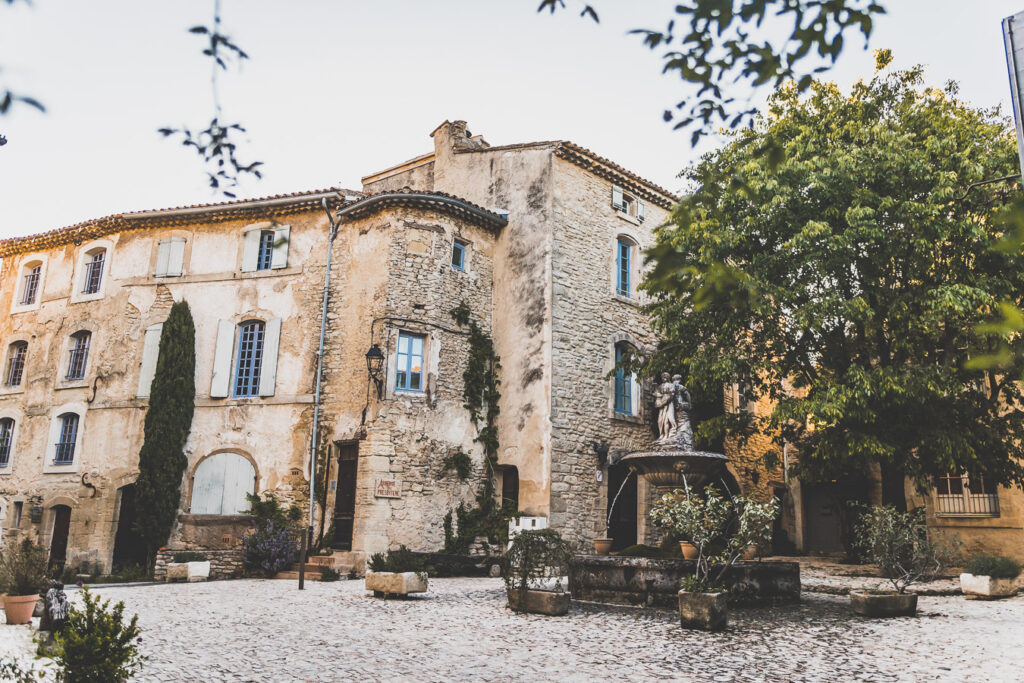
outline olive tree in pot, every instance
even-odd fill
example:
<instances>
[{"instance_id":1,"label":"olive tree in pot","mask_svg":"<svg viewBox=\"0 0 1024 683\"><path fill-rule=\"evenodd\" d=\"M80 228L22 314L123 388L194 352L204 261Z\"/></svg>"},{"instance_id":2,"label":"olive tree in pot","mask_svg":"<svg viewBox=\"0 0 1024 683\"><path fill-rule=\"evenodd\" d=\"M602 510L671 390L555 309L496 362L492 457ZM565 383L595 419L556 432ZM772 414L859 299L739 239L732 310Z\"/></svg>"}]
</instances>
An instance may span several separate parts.
<instances>
[{"instance_id":1,"label":"olive tree in pot","mask_svg":"<svg viewBox=\"0 0 1024 683\"><path fill-rule=\"evenodd\" d=\"M11 544L6 547L0 560L0 583L5 591L4 606L7 624L25 624L29 622L37 602L48 578L47 573L48 555L45 548L26 539L19 543Z\"/></svg>"},{"instance_id":2,"label":"olive tree in pot","mask_svg":"<svg viewBox=\"0 0 1024 683\"><path fill-rule=\"evenodd\" d=\"M524 530L515 536L505 553L502 563L502 574L507 593L508 605L513 611L559 616L567 614L570 602L570 595L562 586L562 579L568 575L573 553L557 531L550 529Z\"/></svg>"},{"instance_id":3,"label":"olive tree in pot","mask_svg":"<svg viewBox=\"0 0 1024 683\"><path fill-rule=\"evenodd\" d=\"M1021 574L1021 565L1011 558L1000 556L979 555L971 558L967 564L964 573L960 574L961 589L967 599L996 599L1016 594L1015 579Z\"/></svg>"},{"instance_id":4,"label":"olive tree in pot","mask_svg":"<svg viewBox=\"0 0 1024 683\"><path fill-rule=\"evenodd\" d=\"M855 527L855 545L863 558L876 565L888 580L894 590L882 590L850 591L851 608L860 616L875 617L912 616L916 614L917 595L906 591L911 584L932 581L940 572L951 554L951 549L944 546L931 536L925 522L925 509L919 508L904 512L890 506L866 506L861 506L860 518Z\"/></svg>"},{"instance_id":5,"label":"olive tree in pot","mask_svg":"<svg viewBox=\"0 0 1024 683\"><path fill-rule=\"evenodd\" d=\"M773 522L779 511L776 500L765 503L739 496L728 499L713 488L708 488L702 493L679 489L664 496L653 505L649 516L655 524L689 539L696 549L695 573L685 578L678 594L681 625L685 628L697 628L707 630L723 630L728 622L727 591L723 582L727 571L740 560L749 547L764 544L770 541Z\"/></svg>"}]
</instances>

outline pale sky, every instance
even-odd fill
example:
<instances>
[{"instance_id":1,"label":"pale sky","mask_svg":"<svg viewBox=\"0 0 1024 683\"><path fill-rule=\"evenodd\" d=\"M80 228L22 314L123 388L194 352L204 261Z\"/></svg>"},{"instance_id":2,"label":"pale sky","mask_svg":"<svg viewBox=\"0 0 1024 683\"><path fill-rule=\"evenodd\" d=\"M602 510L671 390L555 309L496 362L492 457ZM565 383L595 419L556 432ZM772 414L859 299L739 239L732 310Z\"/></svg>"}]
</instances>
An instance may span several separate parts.
<instances>
[{"instance_id":1,"label":"pale sky","mask_svg":"<svg viewBox=\"0 0 1024 683\"><path fill-rule=\"evenodd\" d=\"M663 27L675 3L661 0L595 0L602 20L599 26L569 10L553 17L535 12L539 0L223 0L224 30L252 56L240 71L221 78L225 118L247 125L249 142L239 157L265 161L265 178L239 188L239 198L340 186L359 189L360 177L433 149L428 133L444 119L464 119L493 145L568 138L674 191L684 186L676 175L696 158L685 133L673 132L660 113L688 94L675 77L660 75L661 60L625 31L640 27ZM208 61L200 56L200 39L187 33L190 26L209 22L213 0L140 1L136 0L33 0L31 6L0 4L0 82L45 102L46 115L23 106L0 118L0 132L10 140L0 151L0 237L36 233L119 212L215 201L195 154L156 135L164 125L204 127L211 114ZM897 65L926 64L930 83L959 80L963 98L980 106L1002 105L1009 114L1009 90L999 19L1024 9L1024 0L882 0L890 13L878 19L870 48L892 47ZM848 41L837 68L827 76L845 86L873 71L873 59L860 36Z\"/></svg>"}]
</instances>

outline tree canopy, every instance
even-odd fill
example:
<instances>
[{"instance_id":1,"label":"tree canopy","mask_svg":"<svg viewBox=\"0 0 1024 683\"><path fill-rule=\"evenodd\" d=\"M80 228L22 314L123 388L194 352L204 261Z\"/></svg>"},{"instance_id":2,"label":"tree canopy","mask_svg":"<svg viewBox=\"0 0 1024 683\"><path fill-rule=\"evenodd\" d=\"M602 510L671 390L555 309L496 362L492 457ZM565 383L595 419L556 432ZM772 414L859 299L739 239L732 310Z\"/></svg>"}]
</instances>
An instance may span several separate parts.
<instances>
[{"instance_id":1,"label":"tree canopy","mask_svg":"<svg viewBox=\"0 0 1024 683\"><path fill-rule=\"evenodd\" d=\"M999 214L1011 202L1006 184L971 185L1016 173L1017 160L1012 125L995 110L978 109L958 100L955 82L940 89L925 86L922 69L886 71L892 54L880 50L876 75L843 93L832 83L814 82L803 96L793 83L779 89L751 129L733 133L727 146L706 156L687 173L696 191L675 209L671 224L661 230L650 256L655 266L644 287L656 298L651 307L654 325L666 341L650 363L687 366L691 383L706 390L734 383L745 386L748 399L771 398L771 414L730 413L702 424L705 435L726 430L743 438L758 429L779 434L775 448L761 455L776 459L784 439L799 450L795 473L812 482L865 473L872 461L913 478L923 489L932 476L966 471L1005 484L1024 484L1020 376L1024 361L1018 347L1001 372L964 367L971 354L991 352L996 342L978 327L1006 301L1019 306L1024 298L1024 264L1017 251L992 248L1003 237ZM758 150L766 137L779 141L780 156L772 160Z\"/></svg>"}]
</instances>

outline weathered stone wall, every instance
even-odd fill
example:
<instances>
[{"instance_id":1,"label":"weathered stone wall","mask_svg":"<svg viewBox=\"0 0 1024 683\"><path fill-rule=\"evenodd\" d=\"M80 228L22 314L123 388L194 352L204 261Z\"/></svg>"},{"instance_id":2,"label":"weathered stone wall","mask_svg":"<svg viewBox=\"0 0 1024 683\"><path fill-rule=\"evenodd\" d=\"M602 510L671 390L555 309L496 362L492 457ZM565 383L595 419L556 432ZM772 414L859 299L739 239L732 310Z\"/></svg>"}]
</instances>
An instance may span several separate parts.
<instances>
[{"instance_id":1,"label":"weathered stone wall","mask_svg":"<svg viewBox=\"0 0 1024 683\"><path fill-rule=\"evenodd\" d=\"M202 550L210 564L210 570L209 579L228 579L241 577L244 572L243 553L239 548L229 550ZM163 549L157 552L154 568L153 580L158 582L166 580L167 572L167 565L173 561L173 555L180 550Z\"/></svg>"}]
</instances>

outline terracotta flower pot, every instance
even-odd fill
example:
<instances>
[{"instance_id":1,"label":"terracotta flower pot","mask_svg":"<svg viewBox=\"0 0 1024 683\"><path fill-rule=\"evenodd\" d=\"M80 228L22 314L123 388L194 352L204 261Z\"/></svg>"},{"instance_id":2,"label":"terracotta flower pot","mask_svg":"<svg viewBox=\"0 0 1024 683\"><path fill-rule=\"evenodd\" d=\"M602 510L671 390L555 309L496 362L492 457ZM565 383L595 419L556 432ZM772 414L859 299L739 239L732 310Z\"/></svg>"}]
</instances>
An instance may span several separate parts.
<instances>
[{"instance_id":1,"label":"terracotta flower pot","mask_svg":"<svg viewBox=\"0 0 1024 683\"><path fill-rule=\"evenodd\" d=\"M692 543L684 541L680 541L680 546L683 557L686 560L697 560L699 553L697 547Z\"/></svg>"},{"instance_id":2,"label":"terracotta flower pot","mask_svg":"<svg viewBox=\"0 0 1024 683\"><path fill-rule=\"evenodd\" d=\"M34 594L32 595L18 596L4 595L4 608L6 619L8 625L20 625L29 623L36 605L39 599L38 595Z\"/></svg>"},{"instance_id":3,"label":"terracotta flower pot","mask_svg":"<svg viewBox=\"0 0 1024 683\"><path fill-rule=\"evenodd\" d=\"M595 553L598 555L608 555L612 547L613 539L608 538L594 539Z\"/></svg>"}]
</instances>

